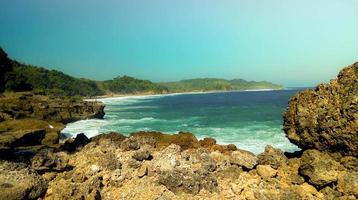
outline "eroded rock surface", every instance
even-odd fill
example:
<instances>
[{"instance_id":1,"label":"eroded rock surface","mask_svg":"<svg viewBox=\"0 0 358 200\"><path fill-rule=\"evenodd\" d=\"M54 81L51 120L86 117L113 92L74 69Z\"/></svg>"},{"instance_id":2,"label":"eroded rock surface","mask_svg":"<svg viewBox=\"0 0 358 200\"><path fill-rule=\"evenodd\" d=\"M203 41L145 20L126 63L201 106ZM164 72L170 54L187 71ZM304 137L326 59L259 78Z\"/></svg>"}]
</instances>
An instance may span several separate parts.
<instances>
[{"instance_id":1,"label":"eroded rock surface","mask_svg":"<svg viewBox=\"0 0 358 200\"><path fill-rule=\"evenodd\" d=\"M262 165L270 165L272 168L276 169L281 166L287 163L288 159L287 158L284 154L282 150L278 149L275 148L270 145L267 145L264 152L258 155L258 163Z\"/></svg>"},{"instance_id":2,"label":"eroded rock surface","mask_svg":"<svg viewBox=\"0 0 358 200\"><path fill-rule=\"evenodd\" d=\"M31 199L36 199L45 193L47 189L47 182L39 175L33 170L24 164L20 163L16 163L3 161L0 161L0 199L8 200Z\"/></svg>"},{"instance_id":3,"label":"eroded rock surface","mask_svg":"<svg viewBox=\"0 0 358 200\"><path fill-rule=\"evenodd\" d=\"M281 152L269 146L261 159L268 164L258 164L258 158L249 152L238 150L223 152L209 148L201 141L197 141L201 146L194 148L183 148L177 144L173 144L161 146L156 144L165 143L166 138L161 134L157 136L151 131L152 140L147 137L142 138L135 134L127 138L121 135L102 135L98 136L77 153L70 156L69 163L73 168L59 175L50 182L48 191L45 199L97 198L108 199L298 199L326 199L330 197L351 199L356 197L355 178L357 169L350 158L342 158L350 169L346 168L332 156L326 153L315 150L308 150L304 152L302 158L287 158ZM181 134L170 135L170 140L180 140ZM277 154L278 159L272 159ZM75 195L70 197L68 193Z\"/></svg>"},{"instance_id":4,"label":"eroded rock surface","mask_svg":"<svg viewBox=\"0 0 358 200\"><path fill-rule=\"evenodd\" d=\"M303 149L317 149L322 151L339 152L345 155L349 155L358 156L358 63L345 68L341 71L336 79L331 81L330 84L321 84L313 90L306 90L297 94L290 100L287 111L284 116L284 129L290 141L296 144Z\"/></svg>"},{"instance_id":5,"label":"eroded rock surface","mask_svg":"<svg viewBox=\"0 0 358 200\"><path fill-rule=\"evenodd\" d=\"M299 169L300 173L304 176L308 177L310 183L318 187L321 187L333 183L337 182L339 176L341 172L345 171L345 169L340 163L336 161L326 153L319 152L318 150L308 150L303 153L301 160L301 165Z\"/></svg>"}]
</instances>

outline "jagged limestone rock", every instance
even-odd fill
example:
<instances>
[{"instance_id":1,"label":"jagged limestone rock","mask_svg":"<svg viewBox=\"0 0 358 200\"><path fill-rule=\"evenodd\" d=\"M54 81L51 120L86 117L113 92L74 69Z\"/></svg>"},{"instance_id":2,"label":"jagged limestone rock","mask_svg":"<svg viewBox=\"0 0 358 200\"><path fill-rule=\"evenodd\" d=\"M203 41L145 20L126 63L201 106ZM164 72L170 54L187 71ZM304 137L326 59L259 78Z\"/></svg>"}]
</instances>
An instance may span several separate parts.
<instances>
[{"instance_id":1,"label":"jagged limestone rock","mask_svg":"<svg viewBox=\"0 0 358 200\"><path fill-rule=\"evenodd\" d=\"M322 151L339 152L345 155L349 155L358 156L358 62L345 68L341 71L336 79L331 81L330 84L321 84L313 90L306 90L299 93L292 97L289 103L288 108L284 116L284 130L290 141L296 144L303 149L317 149Z\"/></svg>"}]
</instances>

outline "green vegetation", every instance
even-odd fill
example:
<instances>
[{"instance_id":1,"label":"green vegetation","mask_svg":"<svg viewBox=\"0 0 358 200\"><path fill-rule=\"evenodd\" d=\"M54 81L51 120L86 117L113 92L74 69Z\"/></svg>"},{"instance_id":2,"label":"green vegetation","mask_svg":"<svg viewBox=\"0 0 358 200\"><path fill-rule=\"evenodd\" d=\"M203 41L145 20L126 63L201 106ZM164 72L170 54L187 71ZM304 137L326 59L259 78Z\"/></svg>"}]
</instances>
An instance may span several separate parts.
<instances>
[{"instance_id":1,"label":"green vegetation","mask_svg":"<svg viewBox=\"0 0 358 200\"><path fill-rule=\"evenodd\" d=\"M101 81L96 81L80 78L76 78L55 70L49 70L39 67L19 63L15 61L11 61L13 70L5 74L5 90L18 92L23 91L32 91L37 94L63 96L97 96L104 95L109 93L122 94L154 93L163 93L168 92L167 88L156 84L146 80L142 80L127 76L114 78L113 80Z\"/></svg>"},{"instance_id":2,"label":"green vegetation","mask_svg":"<svg viewBox=\"0 0 358 200\"><path fill-rule=\"evenodd\" d=\"M6 74L5 79L6 80L5 87L5 91L33 91L40 94L49 94L61 96L73 96L77 95L84 96L92 96L103 95L104 93L98 86L96 82L91 80L76 78L67 75L62 72L54 70L49 70L42 68L34 66L22 64L12 60L13 71Z\"/></svg>"},{"instance_id":3,"label":"green vegetation","mask_svg":"<svg viewBox=\"0 0 358 200\"><path fill-rule=\"evenodd\" d=\"M112 80L102 81L96 81L80 78L76 78L55 70L49 70L44 68L23 64L7 58L7 54L0 48L0 93L4 90L18 92L27 91L31 91L37 94L61 96L97 96L109 94L157 94L179 92L208 91L250 90L251 89L282 89L283 86L274 84L269 82L264 82L247 81L240 79L229 80L209 78L184 80L178 82L156 83L146 80L142 80L127 76L117 77Z\"/></svg>"},{"instance_id":4,"label":"green vegetation","mask_svg":"<svg viewBox=\"0 0 358 200\"><path fill-rule=\"evenodd\" d=\"M176 82L171 82L161 83L159 84L168 88L170 92L181 92L204 91L223 91L240 90L244 90L267 89L283 89L283 86L264 81L258 82L252 81L248 81L241 79L236 79L230 80L210 78L203 78L199 79L194 79L184 80Z\"/></svg>"},{"instance_id":5,"label":"green vegetation","mask_svg":"<svg viewBox=\"0 0 358 200\"><path fill-rule=\"evenodd\" d=\"M124 94L128 94L147 93L155 93L153 94L167 93L168 91L166 87L153 83L150 81L146 80L142 80L127 76L122 76L124 77L117 77L112 80L104 81L103 84L103 88L110 92Z\"/></svg>"},{"instance_id":6,"label":"green vegetation","mask_svg":"<svg viewBox=\"0 0 358 200\"><path fill-rule=\"evenodd\" d=\"M6 91L13 92L33 91L35 94L61 96L73 96L71 97L80 96L98 96L108 94L127 94L150 93L156 94L159 93L166 93L168 92L167 88L146 80L142 80L126 76L114 78L113 80L101 81L96 81L80 78L73 77L56 70L50 70L40 67L20 63L11 59L7 58L7 54L0 48L0 70L1 74L0 81L0 92Z\"/></svg>"}]
</instances>

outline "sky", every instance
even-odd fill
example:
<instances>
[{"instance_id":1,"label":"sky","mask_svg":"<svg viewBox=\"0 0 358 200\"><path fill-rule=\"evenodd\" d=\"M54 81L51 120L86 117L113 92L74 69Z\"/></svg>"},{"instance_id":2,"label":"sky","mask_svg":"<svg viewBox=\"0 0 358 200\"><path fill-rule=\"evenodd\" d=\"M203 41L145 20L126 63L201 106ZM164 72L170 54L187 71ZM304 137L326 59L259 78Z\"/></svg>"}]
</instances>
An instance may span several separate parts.
<instances>
[{"instance_id":1,"label":"sky","mask_svg":"<svg viewBox=\"0 0 358 200\"><path fill-rule=\"evenodd\" d=\"M183 79L212 77L229 79L240 78L259 81L264 80L290 86L313 86L322 82L327 82L335 77L341 68L358 61L358 0L174 0L4 0L0 0L0 46L7 51L10 57L25 63L62 71L70 75L98 80L111 79L119 75L128 75L157 82L166 81L174 81Z\"/></svg>"}]
</instances>

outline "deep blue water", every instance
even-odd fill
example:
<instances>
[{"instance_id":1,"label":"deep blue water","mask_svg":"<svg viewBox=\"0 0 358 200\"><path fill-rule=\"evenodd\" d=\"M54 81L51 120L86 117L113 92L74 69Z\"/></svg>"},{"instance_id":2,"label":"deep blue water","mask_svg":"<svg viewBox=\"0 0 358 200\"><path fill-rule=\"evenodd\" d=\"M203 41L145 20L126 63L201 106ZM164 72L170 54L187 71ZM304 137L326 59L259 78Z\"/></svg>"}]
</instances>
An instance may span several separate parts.
<instances>
[{"instance_id":1,"label":"deep blue water","mask_svg":"<svg viewBox=\"0 0 358 200\"><path fill-rule=\"evenodd\" d=\"M299 90L294 90L263 91L224 92L216 93L182 94L139 97L111 98L102 100L106 105L105 111L106 113L104 120L86 120L73 123L68 125L63 131L64 133L77 134L83 132L90 136L105 132L116 131L126 135L132 132L144 130L151 130L160 131L166 133L176 133L179 131L188 131L194 133L198 138L211 137L215 138L220 143L232 143L243 149L249 150L255 153L259 153L263 151L264 147L268 144L278 147L286 151L293 151L298 149L286 139L282 130L282 115L286 108L289 98Z\"/></svg>"}]
</instances>

